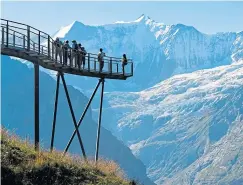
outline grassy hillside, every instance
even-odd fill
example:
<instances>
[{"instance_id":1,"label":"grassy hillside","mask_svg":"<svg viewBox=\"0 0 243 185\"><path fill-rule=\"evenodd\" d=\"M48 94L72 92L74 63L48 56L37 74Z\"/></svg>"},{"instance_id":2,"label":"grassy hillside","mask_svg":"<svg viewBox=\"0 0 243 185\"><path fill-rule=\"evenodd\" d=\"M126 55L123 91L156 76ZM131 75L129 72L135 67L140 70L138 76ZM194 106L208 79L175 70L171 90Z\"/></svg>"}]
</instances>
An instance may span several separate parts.
<instances>
[{"instance_id":1,"label":"grassy hillside","mask_svg":"<svg viewBox=\"0 0 243 185\"><path fill-rule=\"evenodd\" d=\"M122 172L117 164L111 161L100 160L96 167L93 161L89 161L88 164L78 157L72 156L68 156L63 157L61 152L56 151L52 153L45 151L36 152L33 147L28 141L22 140L15 135L9 133L5 130L1 129L1 174L2 172L1 180L3 185L67 185L86 184L93 185L91 184L100 185L124 185L135 184L134 182L130 182L124 178L123 172Z\"/></svg>"}]
</instances>

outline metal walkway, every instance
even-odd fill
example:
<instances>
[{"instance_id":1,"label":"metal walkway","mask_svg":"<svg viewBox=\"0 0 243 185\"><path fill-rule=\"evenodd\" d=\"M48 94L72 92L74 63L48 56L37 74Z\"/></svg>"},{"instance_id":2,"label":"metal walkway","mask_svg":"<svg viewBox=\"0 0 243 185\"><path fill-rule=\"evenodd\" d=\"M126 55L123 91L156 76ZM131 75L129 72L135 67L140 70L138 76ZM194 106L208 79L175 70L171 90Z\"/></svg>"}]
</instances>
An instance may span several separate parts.
<instances>
[{"instance_id":1,"label":"metal walkway","mask_svg":"<svg viewBox=\"0 0 243 185\"><path fill-rule=\"evenodd\" d=\"M57 56L56 48L53 39L47 34L39 30L28 25L11 21L5 19L1 19L1 54L4 55L13 56L30 61L34 64L34 121L35 149L39 151L39 141L40 137L39 128L39 66L41 66L48 69L57 71L57 79L55 99L52 128L50 151L52 151L54 147L54 143L57 113L60 78L62 82L68 103L74 127L74 131L65 149L64 154L67 152L76 134L77 134L81 150L84 157L86 160L86 154L79 130L81 124L100 85L101 86L100 107L97 130L96 148L95 157L96 163L98 160L101 122L102 118L102 110L104 90L104 85L105 79L112 79L125 80L129 77L133 77L133 63L129 58L127 64L123 69L121 58L109 57L104 57L104 68L100 71L100 66L97 55L89 53L85 56L85 61L86 65L81 67L79 58L75 54L71 48L69 49L70 57L68 58L64 50L58 53L64 53ZM86 76L99 78L99 80L78 122L77 120L76 120L68 90L64 76L65 73L83 76Z\"/></svg>"},{"instance_id":2,"label":"metal walkway","mask_svg":"<svg viewBox=\"0 0 243 185\"><path fill-rule=\"evenodd\" d=\"M101 72L99 68L98 56L95 54L89 53L85 56L85 60L86 66L79 68L77 62L77 55L73 56L71 55L75 52L70 48L68 52L71 56L66 58L68 63L64 64L64 51L60 52L63 53L61 57L56 55L56 48L53 40L51 36L39 30L28 25L12 21L1 19L1 54L6 55L13 56L30 61L43 67L52 70L58 71L64 73L74 74L76 75L112 79L116 79L125 80L129 77L133 76L133 63L130 58L123 71L122 65L121 58L111 57L104 57L104 66ZM97 52L99 49L97 47Z\"/></svg>"}]
</instances>

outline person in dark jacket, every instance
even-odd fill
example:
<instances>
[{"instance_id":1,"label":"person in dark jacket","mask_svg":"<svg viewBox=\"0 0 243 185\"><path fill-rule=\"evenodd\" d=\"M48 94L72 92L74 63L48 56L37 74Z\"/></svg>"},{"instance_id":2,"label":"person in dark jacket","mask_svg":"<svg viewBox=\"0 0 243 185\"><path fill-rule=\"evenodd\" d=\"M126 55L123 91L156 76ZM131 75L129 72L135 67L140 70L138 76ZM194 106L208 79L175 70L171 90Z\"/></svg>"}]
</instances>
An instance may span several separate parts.
<instances>
[{"instance_id":1,"label":"person in dark jacket","mask_svg":"<svg viewBox=\"0 0 243 185\"><path fill-rule=\"evenodd\" d=\"M127 54L123 54L122 63L123 76L125 73L125 65L127 65L127 61L128 63L126 55Z\"/></svg>"},{"instance_id":2,"label":"person in dark jacket","mask_svg":"<svg viewBox=\"0 0 243 185\"><path fill-rule=\"evenodd\" d=\"M70 48L69 42L70 41L66 40L63 46L63 51L64 65L67 65L68 58L70 58L70 52L71 46Z\"/></svg>"},{"instance_id":3,"label":"person in dark jacket","mask_svg":"<svg viewBox=\"0 0 243 185\"><path fill-rule=\"evenodd\" d=\"M81 47L82 58L83 68L84 70L85 66L85 57L87 53L84 47Z\"/></svg>"},{"instance_id":4,"label":"person in dark jacket","mask_svg":"<svg viewBox=\"0 0 243 185\"><path fill-rule=\"evenodd\" d=\"M77 59L78 68L81 69L82 59L82 47L81 49L82 46L80 42L78 45Z\"/></svg>"},{"instance_id":5,"label":"person in dark jacket","mask_svg":"<svg viewBox=\"0 0 243 185\"><path fill-rule=\"evenodd\" d=\"M76 41L77 40L73 40L72 42L72 46L71 59L71 66L75 66L76 68L77 62L77 57L78 49L78 45Z\"/></svg>"}]
</instances>

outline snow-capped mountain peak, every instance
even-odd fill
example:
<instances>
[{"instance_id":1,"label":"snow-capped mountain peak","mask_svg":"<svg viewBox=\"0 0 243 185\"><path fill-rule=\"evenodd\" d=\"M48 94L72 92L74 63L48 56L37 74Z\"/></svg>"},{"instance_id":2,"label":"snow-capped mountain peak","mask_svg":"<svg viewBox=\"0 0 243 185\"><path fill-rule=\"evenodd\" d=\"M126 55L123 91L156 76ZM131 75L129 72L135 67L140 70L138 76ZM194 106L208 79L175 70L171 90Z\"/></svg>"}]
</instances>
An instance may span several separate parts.
<instances>
[{"instance_id":1,"label":"snow-capped mountain peak","mask_svg":"<svg viewBox=\"0 0 243 185\"><path fill-rule=\"evenodd\" d=\"M151 21L150 17L144 14L143 14L136 19L137 20L131 21L116 21L115 24L128 24L141 23L145 23L147 21Z\"/></svg>"},{"instance_id":2,"label":"snow-capped mountain peak","mask_svg":"<svg viewBox=\"0 0 243 185\"><path fill-rule=\"evenodd\" d=\"M72 23L66 26L64 26L57 32L56 33L53 37L55 39L57 37L61 38L65 38L67 34L73 30L78 30L82 29L83 26L86 26L84 24L78 21L73 21Z\"/></svg>"},{"instance_id":3,"label":"snow-capped mountain peak","mask_svg":"<svg viewBox=\"0 0 243 185\"><path fill-rule=\"evenodd\" d=\"M236 33L231 32L225 33L219 33L210 35L204 34L199 31L192 26L188 26L183 24L167 25L163 23L159 23L155 21L148 16L144 14L137 19L129 22L121 21L111 24L101 25L97 26L85 25L77 21L67 26L60 29L54 37L59 37L64 40L76 40L84 45L87 51L96 53L101 46L108 55L120 57L125 52L134 62L134 77L126 82L129 84L123 83L126 87L119 84L117 88L123 91L136 90L141 90L150 87L163 80L177 74L186 73L201 69L211 68L236 62L243 58L243 41L242 32Z\"/></svg>"},{"instance_id":4,"label":"snow-capped mountain peak","mask_svg":"<svg viewBox=\"0 0 243 185\"><path fill-rule=\"evenodd\" d=\"M151 20L150 17L144 14L142 14L139 18L134 21L135 22L140 22L144 21Z\"/></svg>"}]
</instances>

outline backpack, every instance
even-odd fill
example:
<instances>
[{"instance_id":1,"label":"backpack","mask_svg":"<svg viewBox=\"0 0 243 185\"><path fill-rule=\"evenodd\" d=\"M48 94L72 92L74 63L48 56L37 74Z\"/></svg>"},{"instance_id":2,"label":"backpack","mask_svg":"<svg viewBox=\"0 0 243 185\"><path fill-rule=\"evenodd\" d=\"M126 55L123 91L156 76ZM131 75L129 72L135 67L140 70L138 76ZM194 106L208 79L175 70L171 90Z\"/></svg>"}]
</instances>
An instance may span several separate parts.
<instances>
[{"instance_id":1,"label":"backpack","mask_svg":"<svg viewBox=\"0 0 243 185\"><path fill-rule=\"evenodd\" d=\"M85 51L84 47L81 47L82 54L85 55L87 54L86 49Z\"/></svg>"},{"instance_id":2,"label":"backpack","mask_svg":"<svg viewBox=\"0 0 243 185\"><path fill-rule=\"evenodd\" d=\"M55 41L57 47L60 47L61 46L60 41Z\"/></svg>"}]
</instances>

